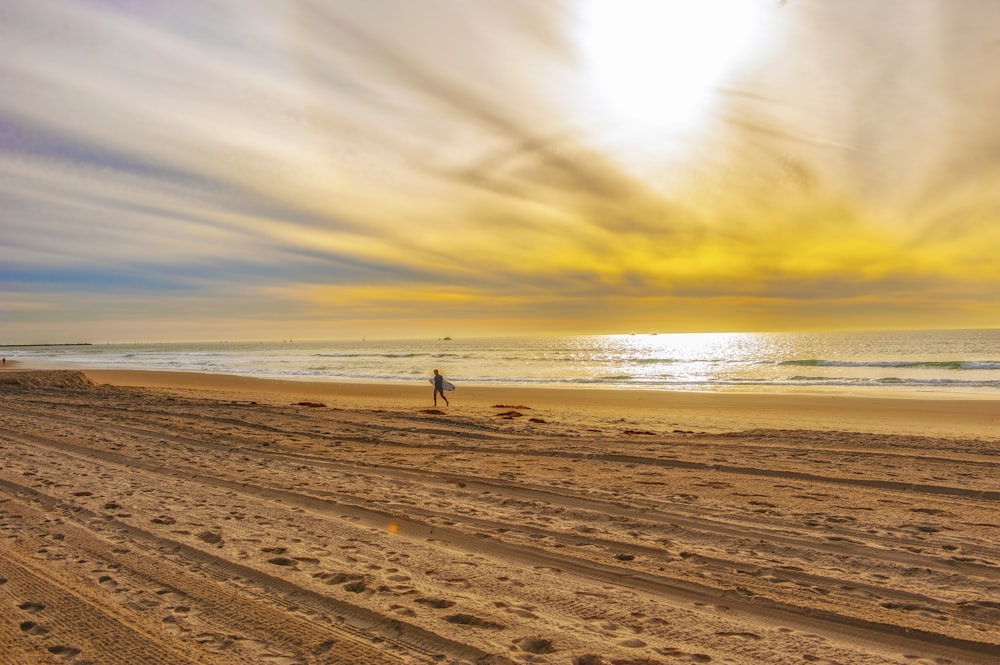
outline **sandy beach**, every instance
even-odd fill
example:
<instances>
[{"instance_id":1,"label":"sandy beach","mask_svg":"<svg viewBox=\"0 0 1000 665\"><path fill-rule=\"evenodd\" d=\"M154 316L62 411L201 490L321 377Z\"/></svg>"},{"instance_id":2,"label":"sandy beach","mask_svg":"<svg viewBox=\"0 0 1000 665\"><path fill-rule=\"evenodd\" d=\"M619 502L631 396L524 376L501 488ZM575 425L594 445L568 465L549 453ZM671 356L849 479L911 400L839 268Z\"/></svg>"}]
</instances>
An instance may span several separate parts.
<instances>
[{"instance_id":1,"label":"sandy beach","mask_svg":"<svg viewBox=\"0 0 1000 665\"><path fill-rule=\"evenodd\" d=\"M0 647L4 663L502 664L620 665L824 663L932 665L1000 662L1000 401L978 399L490 388L458 386L449 406L432 406L430 386L306 383L170 372L33 370L12 364L0 373Z\"/></svg>"}]
</instances>

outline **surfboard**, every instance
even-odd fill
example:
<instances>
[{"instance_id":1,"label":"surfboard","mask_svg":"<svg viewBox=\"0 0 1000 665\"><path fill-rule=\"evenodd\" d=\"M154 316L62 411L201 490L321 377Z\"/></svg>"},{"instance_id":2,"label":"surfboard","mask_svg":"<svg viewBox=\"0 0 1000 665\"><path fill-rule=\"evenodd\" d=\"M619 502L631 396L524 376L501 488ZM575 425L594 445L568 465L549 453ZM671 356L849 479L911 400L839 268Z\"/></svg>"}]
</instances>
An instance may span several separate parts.
<instances>
[{"instance_id":1,"label":"surfboard","mask_svg":"<svg viewBox=\"0 0 1000 665\"><path fill-rule=\"evenodd\" d=\"M452 391L456 390L455 386L449 380L443 380L443 389L446 391ZM432 376L429 380L432 385L434 384L434 379Z\"/></svg>"}]
</instances>

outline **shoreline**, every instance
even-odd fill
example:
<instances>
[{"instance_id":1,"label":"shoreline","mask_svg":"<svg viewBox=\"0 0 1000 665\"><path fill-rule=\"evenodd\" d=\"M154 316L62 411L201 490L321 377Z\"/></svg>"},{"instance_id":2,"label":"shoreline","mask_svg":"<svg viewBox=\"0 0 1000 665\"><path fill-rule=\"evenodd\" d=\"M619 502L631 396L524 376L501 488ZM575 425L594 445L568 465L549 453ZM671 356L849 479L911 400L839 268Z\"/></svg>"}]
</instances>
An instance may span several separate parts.
<instances>
[{"instance_id":1,"label":"shoreline","mask_svg":"<svg viewBox=\"0 0 1000 665\"><path fill-rule=\"evenodd\" d=\"M448 413L487 412L495 405L528 406L533 410L558 413L564 417L597 418L605 422L621 421L664 431L679 429L715 432L752 429L795 429L846 430L872 433L981 438L1000 441L1000 401L979 398L839 395L814 393L699 392L592 388L462 386L449 396ZM119 386L179 390L213 396L265 400L278 397L316 401L328 400L333 407L374 409L381 408L419 409L433 407L431 386L380 383L330 382L270 379L222 374L145 370L80 369L95 382Z\"/></svg>"},{"instance_id":2,"label":"shoreline","mask_svg":"<svg viewBox=\"0 0 1000 665\"><path fill-rule=\"evenodd\" d=\"M866 398L946 400L979 400L1000 402L1000 391L974 388L937 388L926 386L901 387L890 384L852 385L795 384L782 383L720 384L646 385L625 383L618 385L608 383L556 381L548 382L533 380L520 381L515 379L479 382L473 379L455 378L461 387L515 389L664 393L727 394L760 394L855 397ZM15 357L7 357L7 368L14 364L22 369L115 372L142 372L176 374L196 374L210 376L225 376L237 379L316 384L369 385L405 387L422 384L431 375L408 378L353 378L318 375L251 373L230 372L223 369L179 368L158 366L91 364L87 361L73 360L69 361L32 358L24 359Z\"/></svg>"}]
</instances>

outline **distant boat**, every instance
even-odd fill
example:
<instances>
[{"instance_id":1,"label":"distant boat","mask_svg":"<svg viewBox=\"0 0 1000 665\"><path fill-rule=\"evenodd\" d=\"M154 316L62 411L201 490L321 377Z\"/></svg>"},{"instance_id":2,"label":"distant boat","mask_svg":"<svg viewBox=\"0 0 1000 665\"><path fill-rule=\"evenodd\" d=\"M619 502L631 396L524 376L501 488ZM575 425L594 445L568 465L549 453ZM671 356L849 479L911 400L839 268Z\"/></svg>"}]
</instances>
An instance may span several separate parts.
<instances>
[{"instance_id":1,"label":"distant boat","mask_svg":"<svg viewBox=\"0 0 1000 665\"><path fill-rule=\"evenodd\" d=\"M443 341L451 341L452 339L451 337L447 336L443 338Z\"/></svg>"}]
</instances>

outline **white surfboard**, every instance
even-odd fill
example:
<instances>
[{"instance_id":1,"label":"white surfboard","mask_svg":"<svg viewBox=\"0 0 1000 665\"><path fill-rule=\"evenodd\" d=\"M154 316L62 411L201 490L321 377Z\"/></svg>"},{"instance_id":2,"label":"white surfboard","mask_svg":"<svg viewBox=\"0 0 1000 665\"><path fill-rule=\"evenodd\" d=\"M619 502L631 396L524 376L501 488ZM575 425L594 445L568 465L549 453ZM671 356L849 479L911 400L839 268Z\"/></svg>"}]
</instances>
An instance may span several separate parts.
<instances>
[{"instance_id":1,"label":"white surfboard","mask_svg":"<svg viewBox=\"0 0 1000 665\"><path fill-rule=\"evenodd\" d=\"M443 380L443 389L446 391L452 391L456 390L455 386L449 380ZM434 384L434 379L432 376L429 380L432 385Z\"/></svg>"}]
</instances>

